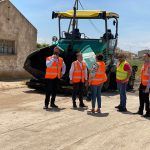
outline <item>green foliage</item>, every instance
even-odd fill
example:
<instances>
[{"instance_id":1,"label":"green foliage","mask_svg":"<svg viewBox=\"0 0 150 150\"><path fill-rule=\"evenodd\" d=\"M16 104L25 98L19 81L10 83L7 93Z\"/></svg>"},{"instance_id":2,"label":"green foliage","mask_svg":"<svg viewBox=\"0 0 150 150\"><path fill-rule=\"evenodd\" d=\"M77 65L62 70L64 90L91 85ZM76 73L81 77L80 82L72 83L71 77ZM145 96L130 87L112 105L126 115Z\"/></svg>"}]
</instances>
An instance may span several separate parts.
<instances>
[{"instance_id":1,"label":"green foliage","mask_svg":"<svg viewBox=\"0 0 150 150\"><path fill-rule=\"evenodd\" d=\"M48 47L50 45L46 43L37 43L37 49L42 49L40 48Z\"/></svg>"}]
</instances>

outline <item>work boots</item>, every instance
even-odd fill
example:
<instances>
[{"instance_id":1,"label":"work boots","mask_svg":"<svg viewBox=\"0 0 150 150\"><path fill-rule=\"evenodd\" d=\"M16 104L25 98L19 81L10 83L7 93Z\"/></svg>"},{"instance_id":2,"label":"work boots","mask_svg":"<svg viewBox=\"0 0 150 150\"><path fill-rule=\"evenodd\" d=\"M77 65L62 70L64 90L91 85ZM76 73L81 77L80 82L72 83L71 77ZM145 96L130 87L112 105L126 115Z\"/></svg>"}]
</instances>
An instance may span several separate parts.
<instances>
[{"instance_id":1,"label":"work boots","mask_svg":"<svg viewBox=\"0 0 150 150\"><path fill-rule=\"evenodd\" d=\"M48 106L45 106L42 108L47 110L48 108Z\"/></svg>"},{"instance_id":2,"label":"work boots","mask_svg":"<svg viewBox=\"0 0 150 150\"><path fill-rule=\"evenodd\" d=\"M145 116L144 114L143 117L150 117L150 112L146 112Z\"/></svg>"},{"instance_id":3,"label":"work boots","mask_svg":"<svg viewBox=\"0 0 150 150\"><path fill-rule=\"evenodd\" d=\"M120 109L121 107L121 105L117 105L119 106L115 106L115 108Z\"/></svg>"},{"instance_id":4,"label":"work boots","mask_svg":"<svg viewBox=\"0 0 150 150\"><path fill-rule=\"evenodd\" d=\"M80 102L79 107L88 107L82 102Z\"/></svg>"},{"instance_id":5,"label":"work boots","mask_svg":"<svg viewBox=\"0 0 150 150\"><path fill-rule=\"evenodd\" d=\"M58 106L53 103L52 102L50 106L53 108L58 108Z\"/></svg>"},{"instance_id":6,"label":"work boots","mask_svg":"<svg viewBox=\"0 0 150 150\"><path fill-rule=\"evenodd\" d=\"M51 100L51 105L49 105L53 108L58 108L57 104L56 106L55 103L55 97L52 97Z\"/></svg>"},{"instance_id":7,"label":"work boots","mask_svg":"<svg viewBox=\"0 0 150 150\"><path fill-rule=\"evenodd\" d=\"M143 111L139 111L135 113L132 114L143 115Z\"/></svg>"}]
</instances>

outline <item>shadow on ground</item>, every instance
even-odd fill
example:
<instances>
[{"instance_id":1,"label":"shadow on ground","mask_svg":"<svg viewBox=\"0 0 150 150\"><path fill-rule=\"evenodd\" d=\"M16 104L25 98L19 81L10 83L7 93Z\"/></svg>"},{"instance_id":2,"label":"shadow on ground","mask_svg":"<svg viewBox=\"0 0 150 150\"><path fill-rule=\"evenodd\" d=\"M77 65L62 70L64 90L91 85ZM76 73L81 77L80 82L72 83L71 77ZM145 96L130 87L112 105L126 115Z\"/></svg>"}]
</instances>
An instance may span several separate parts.
<instances>
[{"instance_id":1,"label":"shadow on ground","mask_svg":"<svg viewBox=\"0 0 150 150\"><path fill-rule=\"evenodd\" d=\"M31 89L27 91L23 91L24 93L31 94L35 94L33 93L37 94L39 93L40 94L44 94L44 92L36 90L33 90Z\"/></svg>"},{"instance_id":2,"label":"shadow on ground","mask_svg":"<svg viewBox=\"0 0 150 150\"><path fill-rule=\"evenodd\" d=\"M43 91L41 91L33 89L30 89L26 91L22 91L25 93L30 94L36 94L45 95L45 92ZM59 94L58 92L57 96L62 97L68 97L72 95L67 94L63 93L65 94Z\"/></svg>"},{"instance_id":3,"label":"shadow on ground","mask_svg":"<svg viewBox=\"0 0 150 150\"><path fill-rule=\"evenodd\" d=\"M118 95L118 92L116 91L108 91L106 92L102 92L102 96L111 97L109 96L114 96Z\"/></svg>"},{"instance_id":4,"label":"shadow on ground","mask_svg":"<svg viewBox=\"0 0 150 150\"><path fill-rule=\"evenodd\" d=\"M90 115L96 117L106 117L110 114L108 113L92 113L91 111L87 111L87 115Z\"/></svg>"},{"instance_id":5,"label":"shadow on ground","mask_svg":"<svg viewBox=\"0 0 150 150\"><path fill-rule=\"evenodd\" d=\"M75 110L83 112L87 110L89 108L87 107L83 107L85 108L79 107L75 108L72 108L70 109Z\"/></svg>"},{"instance_id":6,"label":"shadow on ground","mask_svg":"<svg viewBox=\"0 0 150 150\"><path fill-rule=\"evenodd\" d=\"M136 114L130 111L124 112L120 112L118 109L117 111L123 114L134 115Z\"/></svg>"},{"instance_id":7,"label":"shadow on ground","mask_svg":"<svg viewBox=\"0 0 150 150\"><path fill-rule=\"evenodd\" d=\"M46 111L55 112L59 112L66 109L67 108L49 108L47 109L46 110Z\"/></svg>"}]
</instances>

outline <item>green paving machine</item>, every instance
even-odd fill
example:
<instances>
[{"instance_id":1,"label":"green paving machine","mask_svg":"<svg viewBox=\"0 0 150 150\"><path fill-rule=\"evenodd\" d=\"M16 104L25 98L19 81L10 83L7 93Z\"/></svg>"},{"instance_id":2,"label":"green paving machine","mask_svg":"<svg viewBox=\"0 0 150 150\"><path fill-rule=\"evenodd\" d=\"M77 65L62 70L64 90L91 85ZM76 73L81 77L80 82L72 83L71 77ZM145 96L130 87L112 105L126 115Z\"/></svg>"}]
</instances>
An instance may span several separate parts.
<instances>
[{"instance_id":1,"label":"green paving machine","mask_svg":"<svg viewBox=\"0 0 150 150\"><path fill-rule=\"evenodd\" d=\"M95 54L103 53L105 57L106 60L109 59L108 55L111 54L113 54L115 49L117 45L118 33L118 21L119 15L115 13L98 10L79 10L78 7L80 1L78 0L76 0L73 9L65 12L52 12L52 19L57 18L58 18L59 30L59 37L58 44L65 52L70 44L71 45L73 50L73 51L80 50L84 49L88 45L91 47ZM79 30L79 21L82 20L97 20L104 21L105 25L105 31L103 35L99 38L90 38L85 34L87 33L80 33ZM61 23L62 21L67 19L70 21L69 26L67 31L61 31ZM110 27L108 30L108 22L113 20L113 24L115 27L115 35L112 35Z\"/></svg>"},{"instance_id":2,"label":"green paving machine","mask_svg":"<svg viewBox=\"0 0 150 150\"><path fill-rule=\"evenodd\" d=\"M43 48L34 52L28 56L25 62L24 67L26 71L33 75L34 79L27 83L28 86L34 88L40 88L45 86L44 83L45 68L46 69L45 63L46 57L47 57L53 54L53 50L55 46L58 46L61 50L61 57L63 57L67 67L66 73L65 74L61 81L61 87L65 87L69 86L69 72L71 65L71 64L75 59L76 61L75 53L79 51L81 51L81 53L89 53L89 57L88 60L90 60L90 54L92 51L95 55L102 53L104 56L104 60L108 67L110 62L112 63L114 59L115 49L117 45L118 37L118 20L119 16L117 13L104 11L100 10L85 10L80 0L75 0L75 3L73 8L74 9L63 12L52 12L52 19L58 19L59 38L58 39L55 35L52 39L53 43L51 46ZM87 35L89 33L84 33L80 32L80 21L84 22L84 20L89 20L89 21L96 29L94 22L96 20L104 23L104 33L97 38L92 38ZM61 23L68 21L68 28L66 31L62 31L62 27ZM107 89L109 85L109 79L108 82L105 86L105 89ZM111 31L110 24L111 22L111 27L113 27L113 34ZM110 69L106 72L110 73ZM79 9L80 6L83 9ZM86 23L85 26L86 28Z\"/></svg>"}]
</instances>

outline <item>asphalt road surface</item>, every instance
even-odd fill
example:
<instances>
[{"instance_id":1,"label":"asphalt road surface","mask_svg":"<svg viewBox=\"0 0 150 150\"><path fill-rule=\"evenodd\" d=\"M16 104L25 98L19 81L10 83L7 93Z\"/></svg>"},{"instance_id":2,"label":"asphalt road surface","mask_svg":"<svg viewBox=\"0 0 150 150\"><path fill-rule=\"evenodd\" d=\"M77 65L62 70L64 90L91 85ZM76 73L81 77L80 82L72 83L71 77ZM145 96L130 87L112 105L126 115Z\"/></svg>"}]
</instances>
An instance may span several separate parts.
<instances>
[{"instance_id":1,"label":"asphalt road surface","mask_svg":"<svg viewBox=\"0 0 150 150\"><path fill-rule=\"evenodd\" d=\"M102 114L91 114L87 109L83 109L79 108L75 110L72 108L71 97L64 97L61 95L57 97L56 104L61 108L55 109L50 108L48 112L42 109L43 105L44 95L35 92L27 88L17 88L19 89L1 90L0 93L0 150L150 150L150 118L147 119L137 115L134 115L133 112L136 112L138 108L138 95L134 93L132 94L128 93L128 100L127 104L128 112L124 113L116 112L118 111L114 108L119 102L119 97L117 93L114 94L110 93L103 93L102 100ZM86 105L88 105L91 109L91 103L85 101Z\"/></svg>"}]
</instances>

